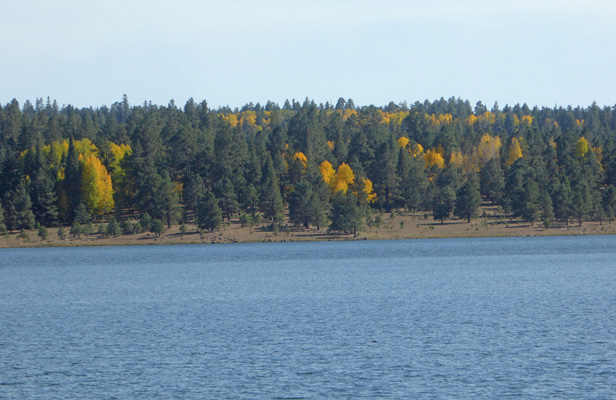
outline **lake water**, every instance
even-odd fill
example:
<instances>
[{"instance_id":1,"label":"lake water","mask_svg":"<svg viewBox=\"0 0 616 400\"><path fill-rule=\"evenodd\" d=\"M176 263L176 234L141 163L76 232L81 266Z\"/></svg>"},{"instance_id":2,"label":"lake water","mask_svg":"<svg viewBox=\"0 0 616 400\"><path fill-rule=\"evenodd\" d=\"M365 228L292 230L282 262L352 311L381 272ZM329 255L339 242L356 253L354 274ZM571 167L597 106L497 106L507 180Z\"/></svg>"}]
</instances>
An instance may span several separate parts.
<instances>
[{"instance_id":1,"label":"lake water","mask_svg":"<svg viewBox=\"0 0 616 400\"><path fill-rule=\"evenodd\" d=\"M616 399L616 236L585 237L459 239L302 243L33 249L0 249L0 399L321 399L402 398L425 399Z\"/></svg>"}]
</instances>

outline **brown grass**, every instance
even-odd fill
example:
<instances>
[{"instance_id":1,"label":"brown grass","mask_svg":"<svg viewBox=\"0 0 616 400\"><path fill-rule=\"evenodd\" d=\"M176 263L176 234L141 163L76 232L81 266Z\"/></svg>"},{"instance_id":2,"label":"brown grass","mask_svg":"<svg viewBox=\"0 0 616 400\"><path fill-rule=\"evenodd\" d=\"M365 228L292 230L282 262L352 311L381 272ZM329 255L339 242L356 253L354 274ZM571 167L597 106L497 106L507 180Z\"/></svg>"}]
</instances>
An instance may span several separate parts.
<instances>
[{"instance_id":1,"label":"brown grass","mask_svg":"<svg viewBox=\"0 0 616 400\"><path fill-rule=\"evenodd\" d=\"M181 235L179 226L174 226L159 238L151 233L145 233L105 238L97 234L90 235L87 239L84 234L79 238L68 237L69 226L65 228L67 239L59 240L57 236L57 228L49 228L49 239L43 242L38 236L36 230L28 231L29 240L25 241L17 237L17 233L13 233L7 237L0 236L0 247L106 246L113 245L187 244L208 243L290 242L307 241L412 239L421 238L496 237L578 235L616 234L616 222L584 222L581 227L576 223L569 224L555 223L548 229L540 222L531 224L500 215L496 207L483 207L482 216L468 223L462 220L454 219L446 221L442 224L438 221L434 221L430 214L397 213L393 215L387 213L381 215L382 223L378 226L366 226L358 232L357 239L350 235L328 233L325 229L319 230L287 225L283 225L277 233L269 231L266 223L253 228L241 227L237 219L226 223L224 227L216 231L200 233L195 225L190 224L186 225L187 231L186 235Z\"/></svg>"}]
</instances>

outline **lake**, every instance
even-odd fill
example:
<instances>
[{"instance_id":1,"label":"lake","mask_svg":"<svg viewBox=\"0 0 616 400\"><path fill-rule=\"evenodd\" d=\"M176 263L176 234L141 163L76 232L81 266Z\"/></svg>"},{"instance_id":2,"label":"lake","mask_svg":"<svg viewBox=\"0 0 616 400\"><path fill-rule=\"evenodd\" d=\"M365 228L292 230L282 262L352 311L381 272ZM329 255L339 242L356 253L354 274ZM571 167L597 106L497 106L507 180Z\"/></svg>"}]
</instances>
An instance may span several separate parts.
<instances>
[{"instance_id":1,"label":"lake","mask_svg":"<svg viewBox=\"0 0 616 400\"><path fill-rule=\"evenodd\" d=\"M301 243L24 249L0 249L0 398L7 399L324 399L504 399L616 399L616 236L493 238Z\"/></svg>"}]
</instances>

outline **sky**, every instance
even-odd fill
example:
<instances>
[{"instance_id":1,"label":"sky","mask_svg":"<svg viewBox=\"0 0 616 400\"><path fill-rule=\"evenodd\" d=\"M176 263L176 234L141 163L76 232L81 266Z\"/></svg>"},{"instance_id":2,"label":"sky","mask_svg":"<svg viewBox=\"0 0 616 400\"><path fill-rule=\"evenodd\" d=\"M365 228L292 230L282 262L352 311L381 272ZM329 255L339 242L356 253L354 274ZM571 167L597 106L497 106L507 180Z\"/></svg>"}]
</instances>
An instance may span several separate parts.
<instances>
[{"instance_id":1,"label":"sky","mask_svg":"<svg viewBox=\"0 0 616 400\"><path fill-rule=\"evenodd\" d=\"M377 1L219 0L109 0L101 2L58 0L3 1L0 25L0 104L51 97L61 105L70 104L79 107L110 105L127 95L131 104L153 103L166 106L172 98L181 107L191 96L196 101L206 100L212 109L221 106L240 107L248 103L273 101L282 105L286 99L336 103L339 98L352 99L356 105L383 105L455 97L492 106L496 100L500 106L526 103L530 106L589 106L594 100L601 106L616 105L616 2L609 0L463 0L381 0Z\"/></svg>"}]
</instances>

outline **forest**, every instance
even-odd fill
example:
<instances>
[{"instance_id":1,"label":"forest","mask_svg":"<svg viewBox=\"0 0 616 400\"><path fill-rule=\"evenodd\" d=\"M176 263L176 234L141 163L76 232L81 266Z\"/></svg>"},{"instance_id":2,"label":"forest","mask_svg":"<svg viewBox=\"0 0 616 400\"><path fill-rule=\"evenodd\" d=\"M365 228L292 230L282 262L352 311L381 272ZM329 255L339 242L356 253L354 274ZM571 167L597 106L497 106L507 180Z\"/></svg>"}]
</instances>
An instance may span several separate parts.
<instances>
[{"instance_id":1,"label":"forest","mask_svg":"<svg viewBox=\"0 0 616 400\"><path fill-rule=\"evenodd\" d=\"M373 212L405 210L426 212L439 222L454 218L470 221L477 216L481 202L497 205L510 217L544 224L612 220L616 211L616 107L566 107L488 106L455 98L380 106L358 106L342 97L334 104L317 104L312 100L246 105L240 108L209 108L206 101L189 100L179 108L172 99L166 107L152 104L130 105L127 96L110 106L79 108L41 99L21 105L15 100L0 107L0 234L36 229L42 238L50 227L58 227L61 236L66 226L72 235L89 234L120 235L148 230L158 235L174 225L196 224L199 230L216 231L225 221L238 220L243 225L263 224L273 230L285 224L349 234L357 232Z\"/></svg>"}]
</instances>

